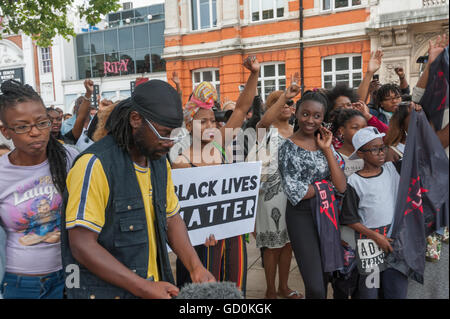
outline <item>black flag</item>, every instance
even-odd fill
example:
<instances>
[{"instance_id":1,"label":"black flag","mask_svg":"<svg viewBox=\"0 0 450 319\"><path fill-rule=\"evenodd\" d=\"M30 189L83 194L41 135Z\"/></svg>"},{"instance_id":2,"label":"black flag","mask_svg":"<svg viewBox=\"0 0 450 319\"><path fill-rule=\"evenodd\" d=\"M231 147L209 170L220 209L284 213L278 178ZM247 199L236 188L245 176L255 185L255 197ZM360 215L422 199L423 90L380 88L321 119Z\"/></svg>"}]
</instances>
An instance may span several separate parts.
<instances>
[{"instance_id":1,"label":"black flag","mask_svg":"<svg viewBox=\"0 0 450 319\"><path fill-rule=\"evenodd\" d=\"M313 219L316 225L320 242L320 253L324 272L332 272L344 269L344 251L341 242L338 211L339 204L332 186L329 182L325 180L314 182L314 187L316 196L313 199L312 209Z\"/></svg>"},{"instance_id":2,"label":"black flag","mask_svg":"<svg viewBox=\"0 0 450 319\"><path fill-rule=\"evenodd\" d=\"M425 93L419 103L423 108L428 118L433 124L436 130L440 130L442 127L442 122L445 109L449 107L448 100L449 78L449 48L448 45L430 66L429 75Z\"/></svg>"},{"instance_id":3,"label":"black flag","mask_svg":"<svg viewBox=\"0 0 450 319\"><path fill-rule=\"evenodd\" d=\"M392 246L395 251L387 256L387 261L392 267L422 283L425 264L426 237L437 229L449 225L448 204L449 182L449 162L445 152L438 138L428 122L424 113L412 110L411 114L405 150L401 168L401 174L391 238L395 239Z\"/></svg>"}]
</instances>

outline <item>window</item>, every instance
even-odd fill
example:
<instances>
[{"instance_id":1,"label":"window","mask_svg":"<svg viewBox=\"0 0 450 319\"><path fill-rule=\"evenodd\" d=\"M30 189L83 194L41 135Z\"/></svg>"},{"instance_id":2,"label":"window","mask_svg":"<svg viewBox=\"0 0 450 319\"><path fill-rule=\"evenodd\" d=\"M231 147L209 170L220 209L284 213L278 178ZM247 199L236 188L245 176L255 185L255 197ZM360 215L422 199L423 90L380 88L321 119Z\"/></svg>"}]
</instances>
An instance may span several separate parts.
<instances>
[{"instance_id":1,"label":"window","mask_svg":"<svg viewBox=\"0 0 450 319\"><path fill-rule=\"evenodd\" d=\"M361 5L361 0L322 0L322 10L332 10L337 9L348 8Z\"/></svg>"},{"instance_id":2,"label":"window","mask_svg":"<svg viewBox=\"0 0 450 319\"><path fill-rule=\"evenodd\" d=\"M327 89L331 88L337 84L346 84L351 88L355 88L359 86L362 80L362 59L361 55L345 56L340 55L338 56L329 57L323 59L322 68L322 79L323 87Z\"/></svg>"},{"instance_id":3,"label":"window","mask_svg":"<svg viewBox=\"0 0 450 319\"><path fill-rule=\"evenodd\" d=\"M123 6L123 10L128 10L133 8L133 3L131 2L124 2L122 6Z\"/></svg>"},{"instance_id":4,"label":"window","mask_svg":"<svg viewBox=\"0 0 450 319\"><path fill-rule=\"evenodd\" d=\"M40 86L40 91L41 89L40 95L44 102L54 101L53 87L53 83L41 83Z\"/></svg>"},{"instance_id":5,"label":"window","mask_svg":"<svg viewBox=\"0 0 450 319\"><path fill-rule=\"evenodd\" d=\"M200 69L202 70L197 70L192 72L193 76L193 89L199 84L204 81L211 82L214 86L216 89L218 96L218 100L220 100L220 77L219 70L217 69Z\"/></svg>"},{"instance_id":6,"label":"window","mask_svg":"<svg viewBox=\"0 0 450 319\"><path fill-rule=\"evenodd\" d=\"M285 63L273 63L271 64L263 64L260 71L260 75L258 83L258 91L260 95L263 99L265 101L268 95L272 92L278 90L285 90L286 86Z\"/></svg>"},{"instance_id":7,"label":"window","mask_svg":"<svg viewBox=\"0 0 450 319\"><path fill-rule=\"evenodd\" d=\"M42 73L50 73L52 70L51 63L50 48L41 48L41 57Z\"/></svg>"},{"instance_id":8,"label":"window","mask_svg":"<svg viewBox=\"0 0 450 319\"><path fill-rule=\"evenodd\" d=\"M251 0L251 5L252 21L258 21L272 19L282 17L284 16L284 0Z\"/></svg>"},{"instance_id":9,"label":"window","mask_svg":"<svg viewBox=\"0 0 450 319\"><path fill-rule=\"evenodd\" d=\"M191 10L192 26L192 30L196 30L212 28L217 26L217 15L216 0L191 0Z\"/></svg>"},{"instance_id":10,"label":"window","mask_svg":"<svg viewBox=\"0 0 450 319\"><path fill-rule=\"evenodd\" d=\"M132 12L140 12L141 19L148 22L126 26L123 23L114 28L93 32L78 34L76 38L77 58L79 79L83 79L89 77L108 77L141 73L164 72L166 67L166 61L162 58L164 43L164 21L160 20L164 18L164 4L162 4L120 12L119 16ZM110 23L114 17L115 13L109 14ZM147 17L152 13L152 19Z\"/></svg>"}]
</instances>

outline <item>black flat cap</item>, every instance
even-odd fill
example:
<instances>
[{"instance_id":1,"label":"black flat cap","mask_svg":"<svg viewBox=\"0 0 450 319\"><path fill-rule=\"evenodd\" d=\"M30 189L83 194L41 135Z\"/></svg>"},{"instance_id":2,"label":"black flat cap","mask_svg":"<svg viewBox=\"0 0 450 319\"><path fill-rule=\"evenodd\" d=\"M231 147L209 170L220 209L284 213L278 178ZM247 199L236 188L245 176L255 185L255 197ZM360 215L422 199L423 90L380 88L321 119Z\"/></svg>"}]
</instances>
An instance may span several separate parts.
<instances>
[{"instance_id":1,"label":"black flat cap","mask_svg":"<svg viewBox=\"0 0 450 319\"><path fill-rule=\"evenodd\" d=\"M181 127L183 122L183 111L180 97L177 91L170 85L166 82L159 80L150 80L137 86L131 96L131 102L135 110L147 119L165 127L174 128Z\"/></svg>"}]
</instances>

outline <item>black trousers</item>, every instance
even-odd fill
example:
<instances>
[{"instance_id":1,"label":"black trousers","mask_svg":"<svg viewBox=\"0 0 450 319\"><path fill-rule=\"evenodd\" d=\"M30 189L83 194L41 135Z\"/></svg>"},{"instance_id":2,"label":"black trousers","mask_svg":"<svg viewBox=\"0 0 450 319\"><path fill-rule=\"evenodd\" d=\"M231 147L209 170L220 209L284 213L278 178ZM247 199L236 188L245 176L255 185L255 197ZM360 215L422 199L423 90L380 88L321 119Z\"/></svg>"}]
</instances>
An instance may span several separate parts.
<instances>
[{"instance_id":1,"label":"black trousers","mask_svg":"<svg viewBox=\"0 0 450 319\"><path fill-rule=\"evenodd\" d=\"M326 299L327 295L327 287L328 283L327 276L323 271L320 250L320 243L316 226L312 217L311 199L303 200L294 207L288 199L286 211L286 220L287 228L293 251L295 257L305 285L305 297L308 299Z\"/></svg>"}]
</instances>

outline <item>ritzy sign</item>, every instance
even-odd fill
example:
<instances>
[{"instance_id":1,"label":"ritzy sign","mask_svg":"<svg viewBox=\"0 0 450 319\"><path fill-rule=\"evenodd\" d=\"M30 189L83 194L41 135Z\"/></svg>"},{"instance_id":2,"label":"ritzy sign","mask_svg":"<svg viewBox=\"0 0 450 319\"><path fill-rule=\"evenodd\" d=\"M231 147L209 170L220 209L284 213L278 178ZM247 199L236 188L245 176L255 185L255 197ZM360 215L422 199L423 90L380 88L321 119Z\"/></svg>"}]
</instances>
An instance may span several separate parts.
<instances>
[{"instance_id":1,"label":"ritzy sign","mask_svg":"<svg viewBox=\"0 0 450 319\"><path fill-rule=\"evenodd\" d=\"M104 64L104 73L105 75L111 73L117 74L120 72L118 71L128 72L127 68L128 62L129 64L130 59L122 59L122 60L115 62L109 62L105 61Z\"/></svg>"}]
</instances>

